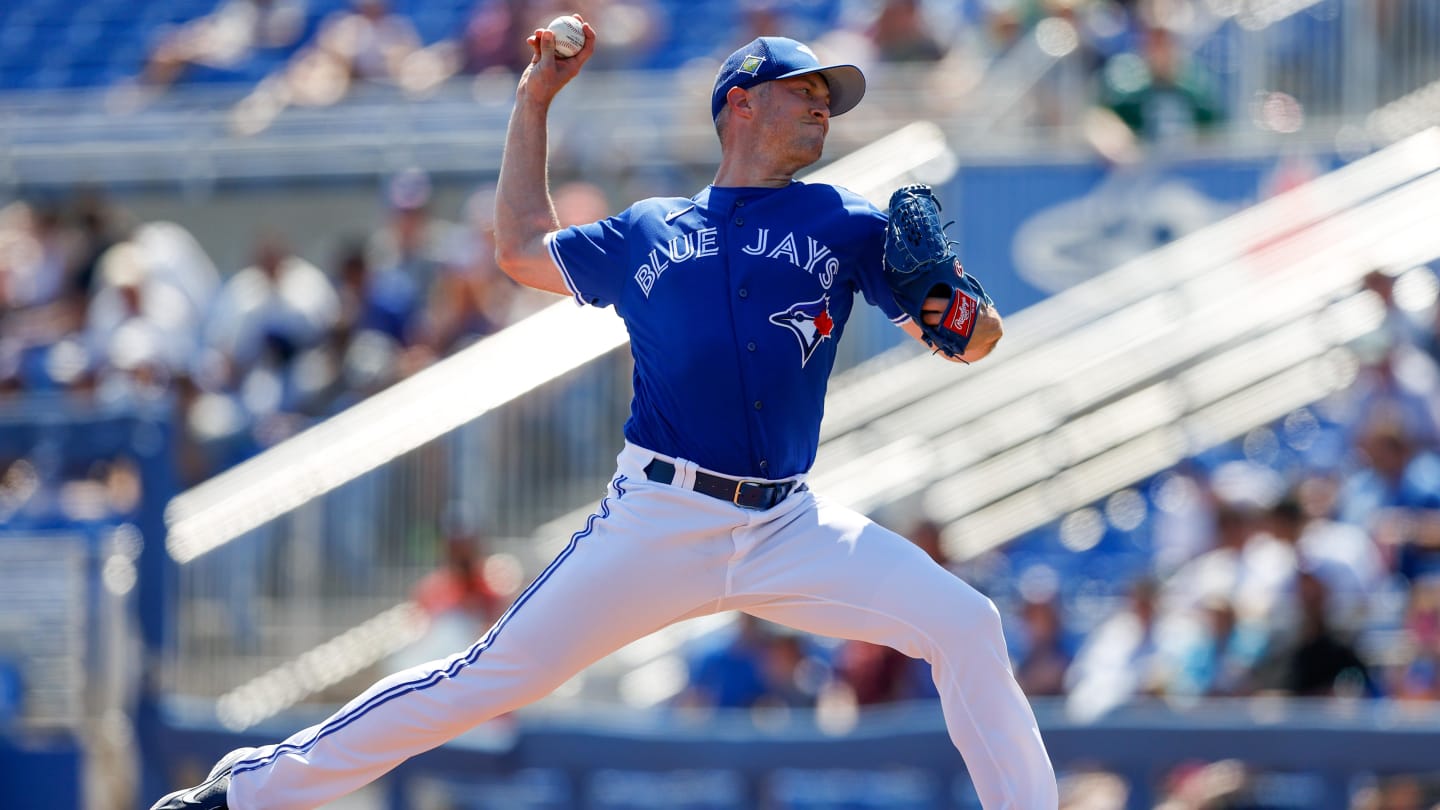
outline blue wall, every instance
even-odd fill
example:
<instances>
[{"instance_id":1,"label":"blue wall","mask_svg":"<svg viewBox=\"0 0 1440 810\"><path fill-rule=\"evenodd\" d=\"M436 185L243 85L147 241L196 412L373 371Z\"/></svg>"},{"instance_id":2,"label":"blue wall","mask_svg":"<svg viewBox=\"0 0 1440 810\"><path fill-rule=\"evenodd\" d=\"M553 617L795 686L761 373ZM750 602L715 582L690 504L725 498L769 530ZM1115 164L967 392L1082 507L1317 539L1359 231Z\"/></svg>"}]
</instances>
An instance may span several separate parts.
<instances>
[{"instance_id":1,"label":"blue wall","mask_svg":"<svg viewBox=\"0 0 1440 810\"><path fill-rule=\"evenodd\" d=\"M1112 169L1094 161L1032 165L1005 163L963 166L943 192L944 218L957 220L950 230L967 270L980 278L1003 312L1013 313L1077 282L1114 267L1268 197L1300 178L1333 169L1340 161L1329 155L1312 158L1270 156L1250 159L1180 161L1161 166Z\"/></svg>"}]
</instances>

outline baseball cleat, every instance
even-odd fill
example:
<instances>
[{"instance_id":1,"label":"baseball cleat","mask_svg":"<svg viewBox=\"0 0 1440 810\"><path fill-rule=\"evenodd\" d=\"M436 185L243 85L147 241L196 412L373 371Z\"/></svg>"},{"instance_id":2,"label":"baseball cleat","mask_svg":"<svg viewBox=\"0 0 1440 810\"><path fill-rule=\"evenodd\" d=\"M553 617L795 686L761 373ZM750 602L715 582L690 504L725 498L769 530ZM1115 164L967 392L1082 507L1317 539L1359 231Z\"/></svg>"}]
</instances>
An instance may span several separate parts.
<instances>
[{"instance_id":1,"label":"baseball cleat","mask_svg":"<svg viewBox=\"0 0 1440 810\"><path fill-rule=\"evenodd\" d=\"M212 769L204 782L197 786L169 794L156 803L150 810L228 810L227 795L232 767L239 760L253 753L258 749L247 747L234 750L220 759Z\"/></svg>"}]
</instances>

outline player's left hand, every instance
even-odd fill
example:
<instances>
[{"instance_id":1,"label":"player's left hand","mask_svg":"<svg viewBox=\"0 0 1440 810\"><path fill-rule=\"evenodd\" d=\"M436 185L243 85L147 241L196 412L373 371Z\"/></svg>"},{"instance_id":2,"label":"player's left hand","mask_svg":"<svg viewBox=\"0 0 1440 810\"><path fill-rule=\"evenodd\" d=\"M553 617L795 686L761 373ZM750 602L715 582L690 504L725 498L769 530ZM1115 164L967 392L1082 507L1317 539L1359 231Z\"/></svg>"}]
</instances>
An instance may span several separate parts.
<instances>
[{"instance_id":1,"label":"player's left hand","mask_svg":"<svg viewBox=\"0 0 1440 810\"><path fill-rule=\"evenodd\" d=\"M980 307L970 341L963 353L955 359L969 363L977 361L990 353L998 343L1003 334L1003 322L994 307L987 305ZM922 321L925 325L933 327L938 326L945 310L949 304L949 299L933 296L925 299L922 309Z\"/></svg>"}]
</instances>

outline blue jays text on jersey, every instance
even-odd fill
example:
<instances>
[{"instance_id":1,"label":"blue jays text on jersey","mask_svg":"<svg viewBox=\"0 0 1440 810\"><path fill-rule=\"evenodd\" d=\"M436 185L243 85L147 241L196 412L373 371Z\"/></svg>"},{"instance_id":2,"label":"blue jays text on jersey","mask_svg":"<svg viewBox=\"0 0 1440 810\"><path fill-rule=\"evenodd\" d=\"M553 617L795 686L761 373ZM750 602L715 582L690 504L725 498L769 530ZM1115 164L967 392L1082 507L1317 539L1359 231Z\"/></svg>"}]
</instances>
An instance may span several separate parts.
<instances>
[{"instance_id":1,"label":"blue jays text on jersey","mask_svg":"<svg viewBox=\"0 0 1440 810\"><path fill-rule=\"evenodd\" d=\"M709 187L692 198L651 198L600 222L565 229L552 236L549 249L577 302L614 307L628 327L635 364L633 409L624 434L632 443L730 475L778 480L806 472L815 459L826 387L839 341L858 292L897 323L905 321L882 276L885 215L860 196L840 187L794 182L782 188Z\"/></svg>"}]
</instances>

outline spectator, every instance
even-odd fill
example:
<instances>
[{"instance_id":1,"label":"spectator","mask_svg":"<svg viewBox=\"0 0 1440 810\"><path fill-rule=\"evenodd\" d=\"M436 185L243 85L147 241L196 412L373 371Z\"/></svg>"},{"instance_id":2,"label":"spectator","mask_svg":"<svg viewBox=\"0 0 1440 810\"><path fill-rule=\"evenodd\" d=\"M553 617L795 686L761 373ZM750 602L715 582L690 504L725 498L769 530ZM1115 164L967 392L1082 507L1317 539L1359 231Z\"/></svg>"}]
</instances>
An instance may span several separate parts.
<instances>
[{"instance_id":1,"label":"spectator","mask_svg":"<svg viewBox=\"0 0 1440 810\"><path fill-rule=\"evenodd\" d=\"M777 632L771 637L762 662L762 674L766 689L755 705L770 708L816 708L822 691L828 684L831 677L830 666L805 634L794 632Z\"/></svg>"},{"instance_id":2,"label":"spectator","mask_svg":"<svg viewBox=\"0 0 1440 810\"><path fill-rule=\"evenodd\" d=\"M412 23L403 15L391 13L385 0L352 0L351 9L334 12L323 21L312 43L296 52L282 68L264 79L232 111L232 128L240 135L254 135L265 130L287 106L325 107L337 103L347 95L356 81L400 86L404 82L406 61L422 51L422 42Z\"/></svg>"},{"instance_id":3,"label":"spectator","mask_svg":"<svg viewBox=\"0 0 1440 810\"><path fill-rule=\"evenodd\" d=\"M1207 598L1200 606L1196 624L1177 639L1172 675L1166 686L1166 696L1187 699L1249 695L1255 689L1254 670L1267 652L1269 635L1265 628L1251 622L1239 622L1233 604L1223 595L1216 594Z\"/></svg>"},{"instance_id":4,"label":"spectator","mask_svg":"<svg viewBox=\"0 0 1440 810\"><path fill-rule=\"evenodd\" d=\"M1167 684L1168 673L1161 652L1161 634L1158 629L1157 601L1158 587L1153 580L1142 578L1131 584L1128 606L1109 617L1086 638L1076 656L1067 676L1068 710L1078 718L1096 718L1134 698L1163 694Z\"/></svg>"},{"instance_id":5,"label":"spectator","mask_svg":"<svg viewBox=\"0 0 1440 810\"><path fill-rule=\"evenodd\" d=\"M934 28L926 18L926 14L919 0L884 0L883 4L866 32L874 46L877 58L885 62L915 62L932 63L944 58L946 51L944 44L935 36Z\"/></svg>"},{"instance_id":6,"label":"spectator","mask_svg":"<svg viewBox=\"0 0 1440 810\"><path fill-rule=\"evenodd\" d=\"M158 44L150 53L140 78L141 88L121 87L156 92L170 86L193 65L231 71L243 65L257 49L281 49L295 45L304 32L306 9L305 0L224 0L212 12L177 27L163 34Z\"/></svg>"},{"instance_id":7,"label":"spectator","mask_svg":"<svg viewBox=\"0 0 1440 810\"><path fill-rule=\"evenodd\" d=\"M938 699L938 693L929 678L930 670L928 665L886 646L859 641L847 641L840 647L835 666L837 678L857 705L866 706L922 699Z\"/></svg>"},{"instance_id":8,"label":"spectator","mask_svg":"<svg viewBox=\"0 0 1440 810\"><path fill-rule=\"evenodd\" d=\"M26 308L43 306L59 299L64 290L68 262L58 212L53 208L17 202L0 209L0 304L8 308Z\"/></svg>"},{"instance_id":9,"label":"spectator","mask_svg":"<svg viewBox=\"0 0 1440 810\"><path fill-rule=\"evenodd\" d=\"M1385 564L1374 541L1360 527L1331 520L1328 514L1311 512L1304 495L1307 489L1312 492L1318 487L1305 485L1314 478L1304 480L1296 487L1294 493L1281 501L1272 512L1271 531L1276 537L1294 544L1299 567L1311 571L1325 582L1330 593L1331 621L1343 631L1356 631L1369 617L1369 598L1383 587L1386 577Z\"/></svg>"},{"instance_id":10,"label":"spectator","mask_svg":"<svg viewBox=\"0 0 1440 810\"><path fill-rule=\"evenodd\" d=\"M93 190L83 190L77 194L71 210L75 229L75 244L72 255L71 293L80 297L87 297L95 283L101 256L127 232L133 229L128 216L109 202L104 196Z\"/></svg>"},{"instance_id":11,"label":"spectator","mask_svg":"<svg viewBox=\"0 0 1440 810\"><path fill-rule=\"evenodd\" d=\"M1179 566L1163 583L1162 589L1165 613L1172 615L1187 615L1205 602L1208 597L1218 595L1230 600L1234 598L1245 576L1246 561L1245 552L1250 539L1257 531L1260 513L1253 505L1220 499L1214 507L1211 548Z\"/></svg>"},{"instance_id":12,"label":"spectator","mask_svg":"<svg viewBox=\"0 0 1440 810\"><path fill-rule=\"evenodd\" d=\"M736 618L729 637L713 648L701 652L688 662L689 671L688 686L678 699L679 705L686 708L749 708L760 702L769 692L766 669L772 633L765 622L745 613L739 613Z\"/></svg>"},{"instance_id":13,"label":"spectator","mask_svg":"<svg viewBox=\"0 0 1440 810\"><path fill-rule=\"evenodd\" d=\"M432 620L448 614L454 614L476 630L471 637L476 637L500 615L502 608L501 599L486 577L484 567L486 556L482 551L483 540L459 527L452 527L444 539L444 554L440 567L423 577L415 586L413 600Z\"/></svg>"},{"instance_id":14,"label":"spectator","mask_svg":"<svg viewBox=\"0 0 1440 810\"><path fill-rule=\"evenodd\" d=\"M1116 162L1131 162L1147 147L1169 149L1188 144L1199 134L1222 118L1221 104L1210 85L1210 79L1190 64L1175 33L1162 25L1141 26L1138 50L1121 53L1110 58L1101 70L1100 105L1087 122L1090 139L1105 156ZM1117 129L1112 122L1117 120L1125 126Z\"/></svg>"},{"instance_id":15,"label":"spectator","mask_svg":"<svg viewBox=\"0 0 1440 810\"><path fill-rule=\"evenodd\" d=\"M254 263L236 273L226 281L208 318L207 344L219 351L229 365L234 379L241 379L267 355L284 361L302 350L319 344L339 320L340 299L332 283L319 268L295 254L276 236L266 235L257 242Z\"/></svg>"},{"instance_id":16,"label":"spectator","mask_svg":"<svg viewBox=\"0 0 1440 810\"><path fill-rule=\"evenodd\" d=\"M364 240L348 241L340 250L335 273L340 307L338 321L326 340L326 353L338 366L338 373L324 394L328 413L343 410L369 394L383 390L400 377L399 359L403 346L396 336L407 334L417 312L417 291L410 279L399 273L375 274L368 263Z\"/></svg>"},{"instance_id":17,"label":"spectator","mask_svg":"<svg viewBox=\"0 0 1440 810\"><path fill-rule=\"evenodd\" d=\"M1022 603L1020 633L1012 651L1016 678L1022 690L1031 697L1050 697L1064 695L1067 672L1074 657L1073 641L1066 635L1061 616L1058 594L1051 593L1048 597L1024 599Z\"/></svg>"},{"instance_id":18,"label":"spectator","mask_svg":"<svg viewBox=\"0 0 1440 810\"><path fill-rule=\"evenodd\" d=\"M139 239L114 244L101 259L100 287L93 294L87 314L85 339L90 362L100 379L100 395L108 399L124 399L136 396L154 398L167 389L173 376L186 371L198 352L202 309L194 297L205 297L205 292L186 292L190 282L174 268L167 269ZM199 267L200 279L193 285L198 288L207 287L212 266Z\"/></svg>"},{"instance_id":19,"label":"spectator","mask_svg":"<svg viewBox=\"0 0 1440 810\"><path fill-rule=\"evenodd\" d=\"M565 3L554 0L478 0L460 37L463 69L472 75L494 72L517 74L529 64L532 53L525 42L530 33L563 14L578 14L605 33L605 44L594 56L591 65L603 69L644 67L666 34L664 11L652 0L571 0Z\"/></svg>"},{"instance_id":20,"label":"spectator","mask_svg":"<svg viewBox=\"0 0 1440 810\"><path fill-rule=\"evenodd\" d=\"M1298 634L1293 644L1283 650L1275 663L1279 676L1278 685L1289 694L1308 697L1345 695L1350 696L1375 696L1378 691L1367 667L1351 644L1334 629L1328 618L1328 590L1323 580L1309 572L1302 572L1296 582L1301 612Z\"/></svg>"},{"instance_id":21,"label":"spectator","mask_svg":"<svg viewBox=\"0 0 1440 810\"><path fill-rule=\"evenodd\" d=\"M421 41L409 19L402 14L392 13L386 0L352 0L353 12L336 14L324 23L317 37L317 47L341 66L349 79L384 82L393 81L400 76L404 60L420 48Z\"/></svg>"},{"instance_id":22,"label":"spectator","mask_svg":"<svg viewBox=\"0 0 1440 810\"><path fill-rule=\"evenodd\" d=\"M1356 810L1434 810L1436 793L1432 788L1428 789L1421 779L1410 775L1380 777L1375 784L1358 791L1352 806Z\"/></svg>"},{"instance_id":23,"label":"spectator","mask_svg":"<svg viewBox=\"0 0 1440 810\"><path fill-rule=\"evenodd\" d=\"M385 222L371 234L367 247L367 264L381 277L396 275L404 278L413 291L414 301L410 304L404 324L395 324L389 333L407 346L414 341L416 324L411 319L416 318L427 294L433 289L445 266L454 254L459 228L453 223L435 218L432 208L433 187L429 175L421 169L411 168L397 173L387 181L385 197Z\"/></svg>"},{"instance_id":24,"label":"spectator","mask_svg":"<svg viewBox=\"0 0 1440 810\"><path fill-rule=\"evenodd\" d=\"M1427 338L1426 329L1415 316L1397 306L1394 295L1394 279L1386 273L1374 272L1367 275L1364 286L1378 297L1385 308L1385 319L1382 329L1360 348L1364 360L1355 381L1332 400L1337 419L1354 431L1366 425L1377 411L1384 410L1401 419L1406 432L1423 445L1434 445L1440 438L1440 404L1435 395L1440 388L1440 368L1422 347Z\"/></svg>"},{"instance_id":25,"label":"spectator","mask_svg":"<svg viewBox=\"0 0 1440 810\"><path fill-rule=\"evenodd\" d=\"M1151 496L1157 508L1151 531L1151 545L1153 549L1153 570L1159 578L1166 579L1185 563L1214 546L1217 500L1202 470L1190 459L1158 477Z\"/></svg>"},{"instance_id":26,"label":"spectator","mask_svg":"<svg viewBox=\"0 0 1440 810\"><path fill-rule=\"evenodd\" d=\"M1427 702L1440 700L1440 580L1428 579L1414 583L1409 593L1404 624L1407 643L1402 646L1403 658L1390 674L1387 692L1398 700Z\"/></svg>"},{"instance_id":27,"label":"spectator","mask_svg":"<svg viewBox=\"0 0 1440 810\"><path fill-rule=\"evenodd\" d=\"M1341 520L1365 529L1396 558L1396 571L1410 581L1440 572L1440 456L1421 447L1405 426L1404 419L1389 408L1374 411L1360 428L1356 441L1361 464L1345 477L1337 497L1337 515Z\"/></svg>"},{"instance_id":28,"label":"spectator","mask_svg":"<svg viewBox=\"0 0 1440 810\"><path fill-rule=\"evenodd\" d=\"M1245 763L1238 760L1223 760L1218 762L1198 764L1186 764L1173 769L1165 777L1165 798L1156 806L1156 810L1203 810L1207 808L1237 808L1258 806L1251 794L1254 782Z\"/></svg>"},{"instance_id":29,"label":"spectator","mask_svg":"<svg viewBox=\"0 0 1440 810\"><path fill-rule=\"evenodd\" d=\"M780 36L789 31L793 31L793 21L787 19L781 10L782 0L745 0L740 7L740 24L737 32L730 38L736 43L749 41L754 38L765 36ZM722 58L726 54L717 52L717 57ZM733 43L726 43L723 47L727 48Z\"/></svg>"},{"instance_id":30,"label":"spectator","mask_svg":"<svg viewBox=\"0 0 1440 810\"><path fill-rule=\"evenodd\" d=\"M469 74L499 73L506 75L519 74L532 58L529 49L517 45L527 39L523 28L531 20L524 10L525 3L518 0L477 0L461 35L462 69Z\"/></svg>"},{"instance_id":31,"label":"spectator","mask_svg":"<svg viewBox=\"0 0 1440 810\"><path fill-rule=\"evenodd\" d=\"M442 558L437 568L421 578L412 591L412 600L424 613L428 624L422 637L390 662L391 669L396 671L440 657L457 648L462 648L481 636L503 613L507 600L514 592L511 582L501 582L486 573L493 558L486 553L484 539L452 515L448 515L442 536Z\"/></svg>"}]
</instances>

